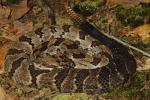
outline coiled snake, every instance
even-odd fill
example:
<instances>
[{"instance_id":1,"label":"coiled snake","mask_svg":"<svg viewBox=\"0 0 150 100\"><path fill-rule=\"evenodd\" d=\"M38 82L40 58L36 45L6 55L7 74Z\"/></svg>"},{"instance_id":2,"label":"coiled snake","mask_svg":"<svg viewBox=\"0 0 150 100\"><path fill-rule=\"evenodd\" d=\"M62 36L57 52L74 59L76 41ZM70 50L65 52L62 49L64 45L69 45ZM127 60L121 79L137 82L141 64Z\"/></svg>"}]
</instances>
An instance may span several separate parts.
<instances>
[{"instance_id":1,"label":"coiled snake","mask_svg":"<svg viewBox=\"0 0 150 100\"><path fill-rule=\"evenodd\" d=\"M92 25L85 21L80 22L79 29L69 25L65 25L60 28L53 26L46 27L42 27L38 29L34 32L29 33L22 36L15 42L9 50L6 56L6 59L4 64L8 77L14 81L16 86L25 86L34 88L39 89L44 88L48 88L51 92L70 93L75 92L79 93L83 92L91 94L99 94L111 91L122 84L123 84L132 76L136 69L136 63L134 57L129 53L127 48L115 41L107 37L96 29Z\"/></svg>"}]
</instances>

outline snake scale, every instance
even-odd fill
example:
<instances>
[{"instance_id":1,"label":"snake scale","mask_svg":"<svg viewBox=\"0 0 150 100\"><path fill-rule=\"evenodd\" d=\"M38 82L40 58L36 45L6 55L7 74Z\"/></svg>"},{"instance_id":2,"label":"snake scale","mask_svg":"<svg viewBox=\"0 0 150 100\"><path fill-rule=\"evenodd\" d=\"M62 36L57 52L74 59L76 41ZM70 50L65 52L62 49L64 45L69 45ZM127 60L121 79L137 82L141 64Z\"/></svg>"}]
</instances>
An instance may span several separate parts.
<instances>
[{"instance_id":1,"label":"snake scale","mask_svg":"<svg viewBox=\"0 0 150 100\"><path fill-rule=\"evenodd\" d=\"M39 89L43 88L47 88L53 93L57 92L60 93L82 93L82 92L90 94L99 94L111 91L117 87L127 82L128 79L133 75L136 70L136 63L134 57L129 52L127 48L115 41L107 37L96 29L92 25L85 21L80 21L79 29L73 26L69 25L63 25L62 27L50 26L46 26L39 28L33 32L23 35L16 41L8 51L4 64L5 70L9 79L13 80L16 86L24 86Z\"/></svg>"}]
</instances>

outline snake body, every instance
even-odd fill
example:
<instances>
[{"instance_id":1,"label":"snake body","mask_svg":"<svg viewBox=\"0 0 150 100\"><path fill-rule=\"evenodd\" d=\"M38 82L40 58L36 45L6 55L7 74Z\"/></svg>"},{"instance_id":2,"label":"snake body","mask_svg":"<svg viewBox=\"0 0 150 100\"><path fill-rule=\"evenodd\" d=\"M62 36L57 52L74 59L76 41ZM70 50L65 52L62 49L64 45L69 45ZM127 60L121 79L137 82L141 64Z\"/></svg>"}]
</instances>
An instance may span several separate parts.
<instances>
[{"instance_id":1,"label":"snake body","mask_svg":"<svg viewBox=\"0 0 150 100\"><path fill-rule=\"evenodd\" d=\"M82 20L74 14L73 15L74 19L78 21L80 29L74 27L70 25L63 25L62 27L50 26L46 26L39 28L33 32L20 36L17 41L13 43L12 47L8 51L4 64L4 67L7 75L10 79L14 81L16 87L18 86L22 86L39 89L47 88L53 93L57 92L60 93L74 93L72 92L78 93L99 94L111 91L117 87L123 84L133 75L136 70L136 63L134 57L129 53L127 48L115 41L107 37L87 22Z\"/></svg>"},{"instance_id":2,"label":"snake body","mask_svg":"<svg viewBox=\"0 0 150 100\"><path fill-rule=\"evenodd\" d=\"M18 85L31 87L36 88L49 88L53 92L69 93L74 92L79 92L79 93L83 92L91 94L99 94L111 91L115 88L127 81L129 77L134 71L132 72L131 68L136 66L123 65L127 62L132 62L135 60L130 58L130 61L126 61L126 55L120 55L115 57L121 57L119 58L114 58L113 53L110 48L104 45L100 42L90 36L85 32L68 25L65 25L61 28L59 28L52 26L49 28L44 27L38 29L34 32L21 36L13 45L8 51L4 65L8 76L10 79L14 80L16 86ZM113 60L117 59L118 61ZM115 50L119 51L118 49Z\"/></svg>"}]
</instances>

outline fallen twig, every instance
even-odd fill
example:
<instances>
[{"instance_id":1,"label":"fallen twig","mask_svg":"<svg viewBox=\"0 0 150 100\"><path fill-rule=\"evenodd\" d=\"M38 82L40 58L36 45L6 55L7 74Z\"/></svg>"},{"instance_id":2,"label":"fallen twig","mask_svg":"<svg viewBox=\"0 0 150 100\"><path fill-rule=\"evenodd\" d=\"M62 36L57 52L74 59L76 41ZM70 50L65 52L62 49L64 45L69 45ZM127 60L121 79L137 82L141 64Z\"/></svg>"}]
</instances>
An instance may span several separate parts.
<instances>
[{"instance_id":1,"label":"fallen twig","mask_svg":"<svg viewBox=\"0 0 150 100\"><path fill-rule=\"evenodd\" d=\"M125 46L138 52L139 52L145 56L150 57L150 54L142 50L131 45L123 41L122 41L119 39L104 32L102 32L103 34L109 38L110 38L118 42L119 43L120 43ZM94 24L94 25L99 31L99 28Z\"/></svg>"}]
</instances>

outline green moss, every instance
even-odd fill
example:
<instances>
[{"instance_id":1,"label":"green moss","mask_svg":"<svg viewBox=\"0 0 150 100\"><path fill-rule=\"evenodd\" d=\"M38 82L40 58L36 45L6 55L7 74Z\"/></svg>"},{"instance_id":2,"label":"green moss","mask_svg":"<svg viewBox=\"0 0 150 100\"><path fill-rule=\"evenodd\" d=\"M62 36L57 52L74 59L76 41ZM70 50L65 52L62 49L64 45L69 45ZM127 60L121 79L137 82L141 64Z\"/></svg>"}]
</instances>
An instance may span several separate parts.
<instances>
[{"instance_id":1,"label":"green moss","mask_svg":"<svg viewBox=\"0 0 150 100\"><path fill-rule=\"evenodd\" d=\"M83 15L84 16L90 16L91 15L100 9L101 5L103 5L104 1L105 0L100 0L99 2L96 0L82 0L79 4L75 5L74 10L78 13Z\"/></svg>"},{"instance_id":2,"label":"green moss","mask_svg":"<svg viewBox=\"0 0 150 100\"><path fill-rule=\"evenodd\" d=\"M150 44L146 43L145 43L141 40L137 39L137 41L135 38L128 36L122 36L124 37L119 37L119 38L127 43L128 43L133 46L147 52L150 52Z\"/></svg>"},{"instance_id":3,"label":"green moss","mask_svg":"<svg viewBox=\"0 0 150 100\"><path fill-rule=\"evenodd\" d=\"M150 90L148 89L144 89L145 82L147 73L149 73L150 71L146 72L140 72L136 73L134 77L131 79L130 79L128 83L121 87L120 87L112 92L110 93L106 93L101 96L107 99L117 98L121 97L119 98L124 98L126 100L132 100L132 98L136 98L136 100L138 99L138 100L140 99L141 100L141 98L143 99L148 97L150 94Z\"/></svg>"},{"instance_id":4,"label":"green moss","mask_svg":"<svg viewBox=\"0 0 150 100\"><path fill-rule=\"evenodd\" d=\"M139 42L132 37L128 36L124 36L122 37L118 37L121 39L124 41L125 41L130 44L133 44L131 45L138 43L136 42Z\"/></svg>"},{"instance_id":5,"label":"green moss","mask_svg":"<svg viewBox=\"0 0 150 100\"><path fill-rule=\"evenodd\" d=\"M137 42L139 43L135 44L136 47L140 49L145 51L146 49L150 47L150 45L148 44L146 44L142 42Z\"/></svg>"},{"instance_id":6,"label":"green moss","mask_svg":"<svg viewBox=\"0 0 150 100\"><path fill-rule=\"evenodd\" d=\"M149 6L136 8L125 9L121 6L117 6L115 10L117 19L120 20L123 25L126 26L136 27L140 25L144 24L144 20L145 16L146 16L150 15L150 7Z\"/></svg>"},{"instance_id":7,"label":"green moss","mask_svg":"<svg viewBox=\"0 0 150 100\"><path fill-rule=\"evenodd\" d=\"M12 4L18 4L21 3L19 2L23 0L3 0L2 1L3 3Z\"/></svg>"}]
</instances>

